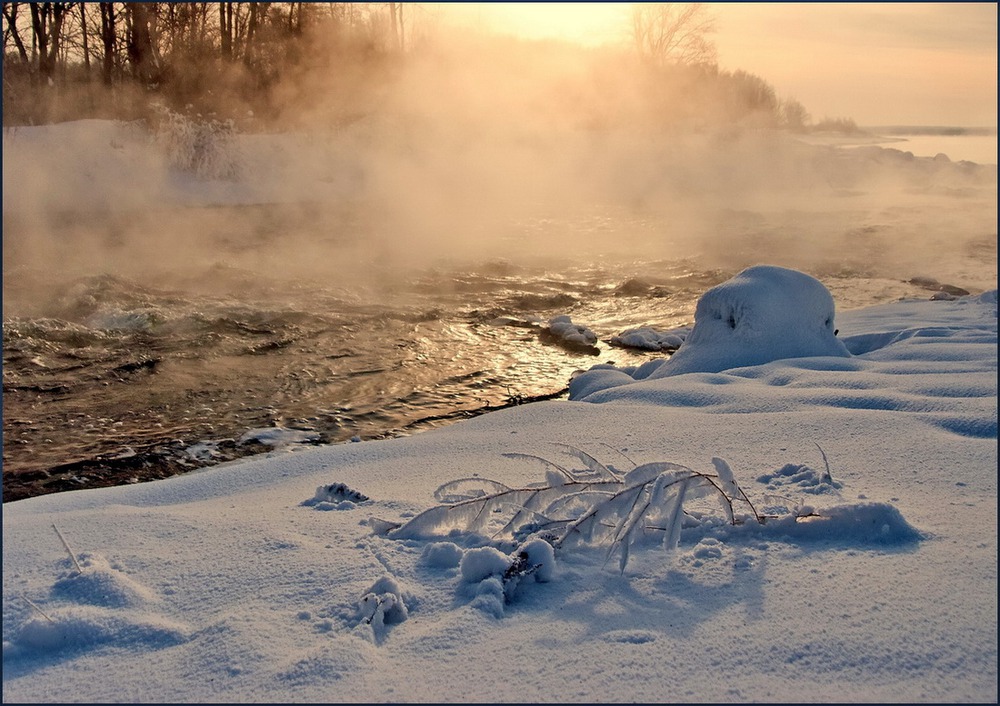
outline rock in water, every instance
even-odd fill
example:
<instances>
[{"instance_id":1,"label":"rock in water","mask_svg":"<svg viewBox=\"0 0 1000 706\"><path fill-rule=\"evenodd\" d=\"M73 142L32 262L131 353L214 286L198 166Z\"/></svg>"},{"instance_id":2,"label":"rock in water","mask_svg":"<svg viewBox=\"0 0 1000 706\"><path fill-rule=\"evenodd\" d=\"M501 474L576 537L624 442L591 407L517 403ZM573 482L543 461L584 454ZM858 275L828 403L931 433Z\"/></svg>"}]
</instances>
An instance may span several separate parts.
<instances>
[{"instance_id":1,"label":"rock in water","mask_svg":"<svg viewBox=\"0 0 1000 706\"><path fill-rule=\"evenodd\" d=\"M818 356L850 357L850 353L835 334L834 319L835 305L831 294L820 281L802 272L775 266L762 265L748 268L729 280L707 291L697 303L694 326L681 347L648 377L652 379L692 372L716 372L739 367L758 365L781 359Z\"/></svg>"}]
</instances>

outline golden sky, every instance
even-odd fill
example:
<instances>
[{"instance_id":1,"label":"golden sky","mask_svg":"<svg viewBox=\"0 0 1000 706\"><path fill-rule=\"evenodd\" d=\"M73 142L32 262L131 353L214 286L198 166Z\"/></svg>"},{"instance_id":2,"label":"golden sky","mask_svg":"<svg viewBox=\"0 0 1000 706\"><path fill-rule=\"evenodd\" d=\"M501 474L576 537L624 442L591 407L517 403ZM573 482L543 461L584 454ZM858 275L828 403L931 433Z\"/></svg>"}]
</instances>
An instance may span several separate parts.
<instances>
[{"instance_id":1,"label":"golden sky","mask_svg":"<svg viewBox=\"0 0 1000 706\"><path fill-rule=\"evenodd\" d=\"M715 37L721 69L746 69L770 81L782 98L793 97L801 101L817 120L826 117L851 117L864 126L889 124L991 126L997 125L997 3L708 3L717 23ZM560 39L591 45L627 41L629 3L462 3L444 6L443 14L453 21L530 38Z\"/></svg>"}]
</instances>

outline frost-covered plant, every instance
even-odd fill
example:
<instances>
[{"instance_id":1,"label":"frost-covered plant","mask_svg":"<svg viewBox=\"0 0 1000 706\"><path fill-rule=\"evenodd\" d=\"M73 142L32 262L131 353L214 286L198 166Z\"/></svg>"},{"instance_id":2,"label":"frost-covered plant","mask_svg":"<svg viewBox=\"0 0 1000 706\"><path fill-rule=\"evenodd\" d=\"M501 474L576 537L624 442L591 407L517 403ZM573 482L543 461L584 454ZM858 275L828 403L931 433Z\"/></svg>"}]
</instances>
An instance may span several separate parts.
<instances>
[{"instance_id":1,"label":"frost-covered plant","mask_svg":"<svg viewBox=\"0 0 1000 706\"><path fill-rule=\"evenodd\" d=\"M369 501L369 497L353 489L342 483L331 483L333 484L324 485L317 487L314 497L306 500L300 504L304 506L314 506L326 503L342 503L347 502L353 504Z\"/></svg>"},{"instance_id":2,"label":"frost-covered plant","mask_svg":"<svg viewBox=\"0 0 1000 706\"><path fill-rule=\"evenodd\" d=\"M541 462L547 471L545 483L515 489L486 478L465 478L446 483L434 493L440 504L387 531L390 538L413 539L442 534L454 529L490 535L495 539L517 541L533 534L545 538L555 549L574 542L608 545L608 560L617 552L621 572L627 566L631 546L647 532L663 532L662 546L669 551L678 547L686 503L702 497L716 497L729 523L738 524L747 518L737 514L734 505L744 506L759 524L765 521L735 480L729 464L721 458L711 459L716 473L706 473L667 461L637 465L625 474L573 446L559 445L585 464L587 470L571 470L539 456L519 453L502 454L506 457ZM526 557L525 568L533 564Z\"/></svg>"},{"instance_id":3,"label":"frost-covered plant","mask_svg":"<svg viewBox=\"0 0 1000 706\"><path fill-rule=\"evenodd\" d=\"M240 161L235 126L232 120L206 119L199 115L192 117L172 111L164 106L160 105L155 107L157 118L155 141L164 151L171 165L180 169L191 172L202 178L219 179L230 179L238 176Z\"/></svg>"},{"instance_id":4,"label":"frost-covered plant","mask_svg":"<svg viewBox=\"0 0 1000 706\"><path fill-rule=\"evenodd\" d=\"M407 620L409 613L408 608L404 600L404 593L397 581L392 576L383 576L368 589L359 600L356 607L354 618L357 622L355 630L378 644L385 638L389 626L401 623Z\"/></svg>"}]
</instances>

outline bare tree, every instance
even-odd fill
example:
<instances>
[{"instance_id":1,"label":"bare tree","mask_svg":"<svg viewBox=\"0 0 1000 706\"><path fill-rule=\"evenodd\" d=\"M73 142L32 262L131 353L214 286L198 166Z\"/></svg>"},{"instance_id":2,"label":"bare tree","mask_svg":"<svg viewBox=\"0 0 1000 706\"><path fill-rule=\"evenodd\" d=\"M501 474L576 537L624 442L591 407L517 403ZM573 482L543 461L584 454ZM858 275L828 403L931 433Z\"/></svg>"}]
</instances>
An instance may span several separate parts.
<instances>
[{"instance_id":1,"label":"bare tree","mask_svg":"<svg viewBox=\"0 0 1000 706\"><path fill-rule=\"evenodd\" d=\"M780 116L782 126L794 132L801 132L806 130L811 121L811 117L804 106L797 99L790 98L780 102Z\"/></svg>"},{"instance_id":2,"label":"bare tree","mask_svg":"<svg viewBox=\"0 0 1000 706\"><path fill-rule=\"evenodd\" d=\"M38 71L42 78L51 81L55 72L56 60L59 54L62 38L64 21L75 3L42 2L44 3L30 3L34 46L37 48L38 64Z\"/></svg>"},{"instance_id":3,"label":"bare tree","mask_svg":"<svg viewBox=\"0 0 1000 706\"><path fill-rule=\"evenodd\" d=\"M30 67L30 61L27 50L20 35L18 28L18 14L19 6L23 3L15 2L3 2L2 7L3 15L6 21L6 26L4 32L4 52L6 52L9 40L13 40L23 64Z\"/></svg>"},{"instance_id":4,"label":"bare tree","mask_svg":"<svg viewBox=\"0 0 1000 706\"><path fill-rule=\"evenodd\" d=\"M640 56L643 60L657 66L673 64L682 65L711 65L716 63L717 54L715 45L708 36L715 31L715 20L703 3L638 3L632 5L632 20L631 35Z\"/></svg>"}]
</instances>

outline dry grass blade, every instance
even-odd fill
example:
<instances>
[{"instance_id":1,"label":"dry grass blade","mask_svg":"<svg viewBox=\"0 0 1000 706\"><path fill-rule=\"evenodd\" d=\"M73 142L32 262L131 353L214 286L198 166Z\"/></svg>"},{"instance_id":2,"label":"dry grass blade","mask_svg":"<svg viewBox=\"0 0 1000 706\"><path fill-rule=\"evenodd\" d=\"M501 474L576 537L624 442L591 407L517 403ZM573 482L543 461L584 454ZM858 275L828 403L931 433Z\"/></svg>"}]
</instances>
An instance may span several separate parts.
<instances>
[{"instance_id":1,"label":"dry grass blade","mask_svg":"<svg viewBox=\"0 0 1000 706\"><path fill-rule=\"evenodd\" d=\"M64 547L76 569L79 574L83 573L82 569L68 543L55 524L51 524L54 530L61 541Z\"/></svg>"},{"instance_id":2,"label":"dry grass blade","mask_svg":"<svg viewBox=\"0 0 1000 706\"><path fill-rule=\"evenodd\" d=\"M32 608L39 614L49 622L54 624L56 622L48 615L36 604L27 597L22 595L22 599Z\"/></svg>"}]
</instances>

